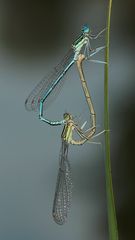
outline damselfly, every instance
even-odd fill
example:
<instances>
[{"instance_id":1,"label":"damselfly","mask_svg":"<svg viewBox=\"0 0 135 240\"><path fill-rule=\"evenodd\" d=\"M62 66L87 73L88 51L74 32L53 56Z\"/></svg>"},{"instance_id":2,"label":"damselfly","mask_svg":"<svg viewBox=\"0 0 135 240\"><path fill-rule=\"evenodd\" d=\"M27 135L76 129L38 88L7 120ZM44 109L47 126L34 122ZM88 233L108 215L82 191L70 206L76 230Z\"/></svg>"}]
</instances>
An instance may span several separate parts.
<instances>
[{"instance_id":1,"label":"damselfly","mask_svg":"<svg viewBox=\"0 0 135 240\"><path fill-rule=\"evenodd\" d=\"M71 205L72 187L71 169L70 164L68 158L68 149L70 144L77 145L81 145L93 138L94 133L95 135L96 127L96 116L92 101L90 95L90 94L84 75L82 67L82 62L85 58L84 54L79 54L77 61L77 67L85 96L86 98L87 104L89 108L90 114L92 117L92 126L88 130L84 132L83 129L78 126L73 119L72 115L68 113L64 113L64 119L65 123L61 136L61 140L62 142L60 154L59 169L57 180L55 193L53 205L53 210L52 214L55 222L60 225L64 224L67 218L68 212ZM74 139L73 136L73 132L77 133L79 135L80 139L78 140ZM96 135L100 135L102 133L100 133Z\"/></svg>"},{"instance_id":2,"label":"damselfly","mask_svg":"<svg viewBox=\"0 0 135 240\"><path fill-rule=\"evenodd\" d=\"M95 131L95 127L92 127L90 131L89 129L89 134L85 134L77 125L74 121L71 114L65 112L64 117L65 123L61 136L61 141L62 141L60 153L59 165L59 169L57 178L56 187L53 205L53 209L52 213L54 220L57 224L62 225L64 224L67 218L68 212L70 208L71 204L72 192L72 179L70 163L68 159L68 149L70 144L76 145L80 145L89 140L94 135ZM80 140L74 140L73 137L73 133L74 131L80 136Z\"/></svg>"},{"instance_id":3,"label":"damselfly","mask_svg":"<svg viewBox=\"0 0 135 240\"><path fill-rule=\"evenodd\" d=\"M92 49L90 44L90 40L98 38L105 30L105 28L96 35L92 35L91 31L87 25L84 25L82 29L82 33L73 43L71 48L66 55L62 60L53 70L48 76L43 78L37 85L29 95L25 102L25 106L28 111L34 111L38 109L39 111L39 118L43 121L51 125L59 125L64 124L65 120L63 119L58 121L50 120L44 117L43 111L46 106L47 101L52 95L54 91L52 90L56 89L57 90L63 82L63 78L66 73L70 68L76 61L77 60L80 53L84 53L85 59L89 59L94 55L106 47L101 47L94 49Z\"/></svg>"}]
</instances>

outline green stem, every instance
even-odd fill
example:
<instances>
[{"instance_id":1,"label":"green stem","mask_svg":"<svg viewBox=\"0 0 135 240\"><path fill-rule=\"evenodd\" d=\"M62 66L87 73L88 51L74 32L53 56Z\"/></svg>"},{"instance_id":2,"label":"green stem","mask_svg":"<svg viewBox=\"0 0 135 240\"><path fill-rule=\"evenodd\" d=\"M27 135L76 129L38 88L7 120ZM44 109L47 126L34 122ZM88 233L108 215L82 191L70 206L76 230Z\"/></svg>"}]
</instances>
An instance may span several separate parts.
<instances>
[{"instance_id":1,"label":"green stem","mask_svg":"<svg viewBox=\"0 0 135 240\"><path fill-rule=\"evenodd\" d=\"M108 216L109 236L109 240L118 240L118 235L117 222L116 215L114 198L113 189L112 178L111 169L110 150L110 141L109 122L109 102L108 89L108 85L109 65L109 55L110 35L110 22L111 16L112 0L109 0L108 9L107 25L106 42L105 61L107 64L105 65L104 80L104 129L106 130L105 133L105 152L106 158L105 162L106 182L107 203Z\"/></svg>"}]
</instances>

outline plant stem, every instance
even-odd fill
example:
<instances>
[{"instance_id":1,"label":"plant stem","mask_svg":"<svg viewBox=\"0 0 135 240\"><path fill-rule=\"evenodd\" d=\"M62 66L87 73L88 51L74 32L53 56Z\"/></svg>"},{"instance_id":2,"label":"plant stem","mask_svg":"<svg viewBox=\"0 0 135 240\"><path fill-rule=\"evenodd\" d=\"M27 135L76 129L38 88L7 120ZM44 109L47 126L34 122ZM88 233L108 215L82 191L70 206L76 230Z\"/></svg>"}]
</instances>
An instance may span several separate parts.
<instances>
[{"instance_id":1,"label":"plant stem","mask_svg":"<svg viewBox=\"0 0 135 240\"><path fill-rule=\"evenodd\" d=\"M105 62L107 62L107 64L105 64L104 81L104 129L106 130L105 133L105 154L106 158L105 163L106 185L107 203L108 220L109 232L109 240L118 240L118 235L117 222L116 215L114 198L113 189L112 178L111 169L110 150L110 141L109 122L109 105L108 86L109 64L109 55L110 35L110 22L111 16L112 0L109 0L108 7L107 25L106 42L105 58Z\"/></svg>"}]
</instances>

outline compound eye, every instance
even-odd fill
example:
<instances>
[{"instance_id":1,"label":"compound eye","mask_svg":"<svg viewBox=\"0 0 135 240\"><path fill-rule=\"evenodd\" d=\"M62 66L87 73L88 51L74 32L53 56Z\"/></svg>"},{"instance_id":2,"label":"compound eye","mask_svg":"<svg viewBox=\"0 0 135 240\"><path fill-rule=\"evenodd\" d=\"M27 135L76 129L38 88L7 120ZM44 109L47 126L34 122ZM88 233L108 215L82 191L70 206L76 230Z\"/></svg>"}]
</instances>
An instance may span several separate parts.
<instances>
[{"instance_id":1,"label":"compound eye","mask_svg":"<svg viewBox=\"0 0 135 240\"><path fill-rule=\"evenodd\" d=\"M86 24L84 24L82 28L82 32L85 33L89 33L90 29L88 25Z\"/></svg>"},{"instance_id":2,"label":"compound eye","mask_svg":"<svg viewBox=\"0 0 135 240\"><path fill-rule=\"evenodd\" d=\"M65 120L68 120L70 116L70 114L68 113L64 113L63 116Z\"/></svg>"}]
</instances>

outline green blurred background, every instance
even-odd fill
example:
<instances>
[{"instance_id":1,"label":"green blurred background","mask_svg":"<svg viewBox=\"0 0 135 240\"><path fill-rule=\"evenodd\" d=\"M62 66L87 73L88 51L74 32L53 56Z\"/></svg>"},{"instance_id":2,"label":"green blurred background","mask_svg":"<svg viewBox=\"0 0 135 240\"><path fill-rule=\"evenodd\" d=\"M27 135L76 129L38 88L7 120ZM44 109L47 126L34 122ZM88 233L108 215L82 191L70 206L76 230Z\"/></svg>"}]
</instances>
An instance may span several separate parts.
<instances>
[{"instance_id":1,"label":"green blurred background","mask_svg":"<svg viewBox=\"0 0 135 240\"><path fill-rule=\"evenodd\" d=\"M53 198L58 167L58 160L61 141L60 136L62 128L50 127L38 120L38 114L29 114L24 107L24 102L28 94L39 80L58 63L71 45L73 41L80 33L80 29L84 23L88 23L95 34L105 27L108 1L87 1L30 1L0 0L0 107L1 111L0 128L0 217L0 240L37 240L70 239L79 240L83 239L102 240L108 239L105 183L104 154L104 145L103 136L96 140L102 142L102 147L90 144L79 147L71 146L69 156L72 167L73 181L73 201L71 210L69 214L67 223L63 226L59 226L54 223L51 215ZM134 193L135 167L135 98L134 94L135 84L134 56L135 52L134 42L135 38L134 24L135 16L134 12L135 2L123 0L113 2L111 25L110 64L110 80L109 84L110 108L111 153L113 180L120 240L134 239L134 235L135 191ZM76 116L82 115L86 107L80 86L79 79L74 66L66 76L67 80L59 96L47 111L48 116L54 118L60 118L65 111L73 112ZM97 131L103 130L103 78L104 70L103 65L90 63L86 63L85 67L87 80L90 88L97 116ZM104 38L100 38L92 44L99 46L104 45ZM95 59L103 59L102 53Z\"/></svg>"}]
</instances>

